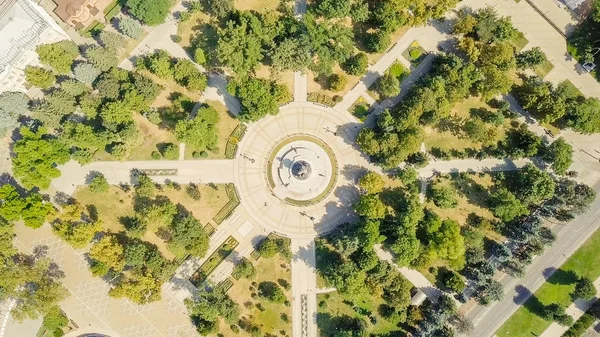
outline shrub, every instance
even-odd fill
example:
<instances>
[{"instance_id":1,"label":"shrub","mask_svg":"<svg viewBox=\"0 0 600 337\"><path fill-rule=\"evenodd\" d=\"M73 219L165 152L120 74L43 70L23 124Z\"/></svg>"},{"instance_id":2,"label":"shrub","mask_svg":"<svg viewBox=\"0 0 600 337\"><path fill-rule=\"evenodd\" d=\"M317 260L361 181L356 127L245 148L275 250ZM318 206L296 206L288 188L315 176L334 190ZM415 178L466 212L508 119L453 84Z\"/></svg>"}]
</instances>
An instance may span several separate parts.
<instances>
[{"instance_id":1,"label":"shrub","mask_svg":"<svg viewBox=\"0 0 600 337\"><path fill-rule=\"evenodd\" d=\"M343 90L347 83L347 79L345 76L337 74L333 74L329 76L328 81L328 85L331 90L336 92L339 91Z\"/></svg>"},{"instance_id":2,"label":"shrub","mask_svg":"<svg viewBox=\"0 0 600 337\"><path fill-rule=\"evenodd\" d=\"M258 287L259 291L259 296L264 298L272 302L279 303L283 303L286 299L285 293L283 291L276 283L267 281L265 281L260 283Z\"/></svg>"},{"instance_id":3,"label":"shrub","mask_svg":"<svg viewBox=\"0 0 600 337\"><path fill-rule=\"evenodd\" d=\"M208 152L206 151L200 151L199 156L201 158L207 158L208 156Z\"/></svg>"},{"instance_id":4,"label":"shrub","mask_svg":"<svg viewBox=\"0 0 600 337\"><path fill-rule=\"evenodd\" d=\"M376 90L381 96L386 98L391 97L397 96L400 92L401 88L400 87L400 82L398 78L388 73L379 78L376 85Z\"/></svg>"},{"instance_id":5,"label":"shrub","mask_svg":"<svg viewBox=\"0 0 600 337\"><path fill-rule=\"evenodd\" d=\"M95 176L91 181L89 187L91 191L95 193L99 193L108 191L109 187L109 185L104 175L100 173Z\"/></svg>"},{"instance_id":6,"label":"shrub","mask_svg":"<svg viewBox=\"0 0 600 337\"><path fill-rule=\"evenodd\" d=\"M201 194L199 189L197 185L192 183L189 183L186 188L186 192L192 199L197 201L201 199Z\"/></svg>"},{"instance_id":7,"label":"shrub","mask_svg":"<svg viewBox=\"0 0 600 337\"><path fill-rule=\"evenodd\" d=\"M178 43L182 41L182 37L179 35L173 35L172 38L173 42L174 42Z\"/></svg>"},{"instance_id":8,"label":"shrub","mask_svg":"<svg viewBox=\"0 0 600 337\"><path fill-rule=\"evenodd\" d=\"M179 149L177 145L172 143L167 143L169 144L165 144L161 150L161 153L164 158L170 160L177 160L179 157Z\"/></svg>"},{"instance_id":9,"label":"shrub","mask_svg":"<svg viewBox=\"0 0 600 337\"><path fill-rule=\"evenodd\" d=\"M151 154L151 158L155 160L159 160L163 157L162 156L158 151L153 151Z\"/></svg>"},{"instance_id":10,"label":"shrub","mask_svg":"<svg viewBox=\"0 0 600 337\"><path fill-rule=\"evenodd\" d=\"M409 56L410 56L412 60L415 60L422 56L422 51L418 48L414 48L409 51Z\"/></svg>"},{"instance_id":11,"label":"shrub","mask_svg":"<svg viewBox=\"0 0 600 337\"><path fill-rule=\"evenodd\" d=\"M148 112L145 115L148 121L149 121L153 124L157 125L161 123L162 122L162 118L160 113L156 110L152 110Z\"/></svg>"},{"instance_id":12,"label":"shrub","mask_svg":"<svg viewBox=\"0 0 600 337\"><path fill-rule=\"evenodd\" d=\"M201 65L205 65L207 60L206 59L205 53L203 49L201 48L197 48L194 50L194 54L193 56L196 63Z\"/></svg>"}]
</instances>

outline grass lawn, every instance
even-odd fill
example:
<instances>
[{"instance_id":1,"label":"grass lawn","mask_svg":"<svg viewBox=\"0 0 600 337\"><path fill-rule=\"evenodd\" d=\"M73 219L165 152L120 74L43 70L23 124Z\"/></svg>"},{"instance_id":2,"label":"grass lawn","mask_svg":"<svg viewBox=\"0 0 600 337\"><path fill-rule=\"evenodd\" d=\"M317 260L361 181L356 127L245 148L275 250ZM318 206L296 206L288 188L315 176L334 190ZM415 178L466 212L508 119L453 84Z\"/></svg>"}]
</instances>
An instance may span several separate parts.
<instances>
[{"instance_id":1,"label":"grass lawn","mask_svg":"<svg viewBox=\"0 0 600 337\"><path fill-rule=\"evenodd\" d=\"M351 306L349 300L336 291L317 295L317 303L318 307L317 320L317 324L319 336L326 337L332 335L335 331L332 322L335 318L345 315L352 317L360 317L370 320L359 312L367 313L367 316L371 313L376 319L376 324L368 324L367 332L371 334L385 334L392 331L397 331L399 328L394 324L387 321L378 314L378 307L385 303L381 297L372 296L365 292L353 300L357 306L356 310Z\"/></svg>"},{"instance_id":2,"label":"grass lawn","mask_svg":"<svg viewBox=\"0 0 600 337\"><path fill-rule=\"evenodd\" d=\"M471 117L470 112L483 109L494 111L497 109L492 108L478 97L470 97L456 104L451 111L449 116L444 124L445 127L443 132L439 126L433 127L428 126L424 127L425 135L425 144L428 151L436 147L446 151L454 149L460 151L469 148L482 149L482 144L471 140L465 136L461 135L461 126L463 122ZM506 129L510 126L510 120L506 118L504 124L499 127L495 138L489 140L489 143L495 143L504 137Z\"/></svg>"},{"instance_id":3,"label":"grass lawn","mask_svg":"<svg viewBox=\"0 0 600 337\"><path fill-rule=\"evenodd\" d=\"M291 98L293 99L294 85L294 72L289 70L278 72L272 72L273 68L263 65L259 65L256 70L256 77L268 80L273 80L280 84L285 85L288 89Z\"/></svg>"},{"instance_id":4,"label":"grass lawn","mask_svg":"<svg viewBox=\"0 0 600 337\"><path fill-rule=\"evenodd\" d=\"M516 38L514 38L511 42L515 47L517 52L519 52L527 45L529 41L527 40L522 32L519 32Z\"/></svg>"},{"instance_id":5,"label":"grass lawn","mask_svg":"<svg viewBox=\"0 0 600 337\"><path fill-rule=\"evenodd\" d=\"M139 114L134 114L134 120L140 131L143 136L144 142L139 146L133 149L133 150L126 160L150 160L152 151L158 151L157 145L161 143L170 143L179 144L173 133L164 129L160 129L158 126L153 124Z\"/></svg>"},{"instance_id":6,"label":"grass lawn","mask_svg":"<svg viewBox=\"0 0 600 337\"><path fill-rule=\"evenodd\" d=\"M250 280L246 279L241 279L237 280L230 278L235 282L228 292L229 296L240 305L242 319L248 320L254 324L260 326L263 334L271 334L277 336L281 335L280 331L285 331L285 336L291 336L291 320L286 322L281 318L284 314L291 319L291 308L282 303L273 303L261 298L256 295L254 299L251 295L257 293L256 287L251 283L261 284L260 282L267 281L279 283L279 280L291 283L291 273L290 264L278 255L276 257L267 259L262 257L257 261L252 258L248 258L255 266L257 273L256 278ZM221 322L219 329L220 334L227 337L242 336L250 335L243 331L237 334L232 331L227 324ZM287 298L291 303L291 290L284 290ZM259 310L260 305L265 310Z\"/></svg>"},{"instance_id":7,"label":"grass lawn","mask_svg":"<svg viewBox=\"0 0 600 337\"><path fill-rule=\"evenodd\" d=\"M537 75L541 78L544 78L554 67L554 66L550 61L546 60L543 64L537 67L535 67L534 71L536 75Z\"/></svg>"},{"instance_id":8,"label":"grass lawn","mask_svg":"<svg viewBox=\"0 0 600 337\"><path fill-rule=\"evenodd\" d=\"M74 194L74 198L85 207L92 204L102 222L106 231L119 232L125 230L120 220L121 218L134 215L133 204L133 190L126 192L115 186L111 186L107 192L103 193L92 193L87 186L79 187ZM163 190L156 193L159 195L165 195L175 204L181 204L189 211L204 225L209 224L216 228L217 225L212 221L212 217L227 203L228 199L225 190L224 185L215 185L217 190L207 185L198 185L201 195L201 199L196 201L189 197L185 191L185 185L182 185L179 191L163 186ZM143 239L157 245L165 257L170 258L175 257L166 247L164 241L154 234L148 231L144 236Z\"/></svg>"},{"instance_id":9,"label":"grass lawn","mask_svg":"<svg viewBox=\"0 0 600 337\"><path fill-rule=\"evenodd\" d=\"M551 323L539 317L536 313L540 311L543 306L553 303L557 303L565 307L569 306L573 302L570 293L575 289L576 276L584 276L594 280L600 277L600 266L597 262L600 251L600 231L596 231L560 268L557 272L550 277L533 295L529 300L512 315L496 333L498 337L508 336L515 337L528 337L534 334L539 336Z\"/></svg>"},{"instance_id":10,"label":"grass lawn","mask_svg":"<svg viewBox=\"0 0 600 337\"><path fill-rule=\"evenodd\" d=\"M259 12L263 12L276 10L279 4L279 0L235 0L234 5L235 8L242 11L247 10L255 11Z\"/></svg>"},{"instance_id":11,"label":"grass lawn","mask_svg":"<svg viewBox=\"0 0 600 337\"><path fill-rule=\"evenodd\" d=\"M218 148L216 152L208 151L208 157L203 159L225 159L225 152L226 144L232 132L240 122L229 113L227 109L221 102L215 101L206 101L207 104L215 108L219 114L219 121L217 125L218 144ZM184 159L193 159L192 153L196 150L191 146L186 146Z\"/></svg>"}]
</instances>

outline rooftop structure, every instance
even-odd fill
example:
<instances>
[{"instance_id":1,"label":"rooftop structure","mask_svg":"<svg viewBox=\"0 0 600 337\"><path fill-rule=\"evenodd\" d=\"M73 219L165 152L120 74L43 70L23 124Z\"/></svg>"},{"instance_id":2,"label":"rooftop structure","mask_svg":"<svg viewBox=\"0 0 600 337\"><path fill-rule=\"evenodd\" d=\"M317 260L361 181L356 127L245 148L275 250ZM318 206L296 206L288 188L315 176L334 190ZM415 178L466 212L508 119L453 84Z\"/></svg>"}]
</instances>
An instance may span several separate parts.
<instances>
[{"instance_id":1,"label":"rooftop structure","mask_svg":"<svg viewBox=\"0 0 600 337\"><path fill-rule=\"evenodd\" d=\"M41 44L57 42L69 37L43 9L29 0L0 0L0 92L7 91L26 91L24 75L24 70L27 65L35 65L39 63L35 48Z\"/></svg>"},{"instance_id":2,"label":"rooftop structure","mask_svg":"<svg viewBox=\"0 0 600 337\"><path fill-rule=\"evenodd\" d=\"M573 11L577 10L579 6L581 6L587 0L564 0L564 2L568 8L572 10Z\"/></svg>"},{"instance_id":3,"label":"rooftop structure","mask_svg":"<svg viewBox=\"0 0 600 337\"><path fill-rule=\"evenodd\" d=\"M114 2L111 0L53 0L56 5L54 12L60 19L77 29L83 29L96 20L101 22L104 21L104 14L103 12L106 7Z\"/></svg>"}]
</instances>

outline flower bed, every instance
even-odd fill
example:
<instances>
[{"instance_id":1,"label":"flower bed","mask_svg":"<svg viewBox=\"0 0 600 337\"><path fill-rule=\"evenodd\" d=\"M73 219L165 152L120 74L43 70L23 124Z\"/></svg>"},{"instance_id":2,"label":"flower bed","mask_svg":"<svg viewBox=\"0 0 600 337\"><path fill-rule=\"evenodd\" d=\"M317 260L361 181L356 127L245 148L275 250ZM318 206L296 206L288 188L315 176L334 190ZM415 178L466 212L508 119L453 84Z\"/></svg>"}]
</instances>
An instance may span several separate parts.
<instances>
[{"instance_id":1,"label":"flower bed","mask_svg":"<svg viewBox=\"0 0 600 337\"><path fill-rule=\"evenodd\" d=\"M197 287L204 282L216 267L231 254L239 242L230 236L218 249L214 251L190 278L190 282Z\"/></svg>"}]
</instances>

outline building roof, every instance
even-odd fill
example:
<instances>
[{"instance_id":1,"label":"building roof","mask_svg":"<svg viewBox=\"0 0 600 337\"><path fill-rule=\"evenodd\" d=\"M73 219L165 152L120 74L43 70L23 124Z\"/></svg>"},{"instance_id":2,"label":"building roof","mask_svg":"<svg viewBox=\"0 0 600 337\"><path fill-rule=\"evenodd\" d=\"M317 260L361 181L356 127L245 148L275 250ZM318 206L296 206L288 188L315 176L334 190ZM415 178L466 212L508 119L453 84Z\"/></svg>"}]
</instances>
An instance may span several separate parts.
<instances>
[{"instance_id":1,"label":"building roof","mask_svg":"<svg viewBox=\"0 0 600 337\"><path fill-rule=\"evenodd\" d=\"M15 60L19 58L23 51L34 47L38 41L40 34L49 26L46 22L29 4L26 0L4 0L0 5L0 72Z\"/></svg>"},{"instance_id":2,"label":"building roof","mask_svg":"<svg viewBox=\"0 0 600 337\"><path fill-rule=\"evenodd\" d=\"M63 21L67 21L70 17L77 16L78 14L83 8L87 0L54 0L57 6L54 11Z\"/></svg>"},{"instance_id":3,"label":"building roof","mask_svg":"<svg viewBox=\"0 0 600 337\"><path fill-rule=\"evenodd\" d=\"M564 0L564 2L568 8L569 7L572 10L576 10L579 6L583 4L586 0Z\"/></svg>"}]
</instances>

